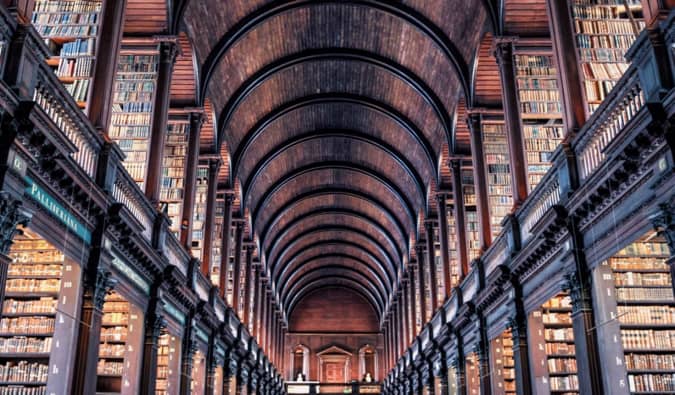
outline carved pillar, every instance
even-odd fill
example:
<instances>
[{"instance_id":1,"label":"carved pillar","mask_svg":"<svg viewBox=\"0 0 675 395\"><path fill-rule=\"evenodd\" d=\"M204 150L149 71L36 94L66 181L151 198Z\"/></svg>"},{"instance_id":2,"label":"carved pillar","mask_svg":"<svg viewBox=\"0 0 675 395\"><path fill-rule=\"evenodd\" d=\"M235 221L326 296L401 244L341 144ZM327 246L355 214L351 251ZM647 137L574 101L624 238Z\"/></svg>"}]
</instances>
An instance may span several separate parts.
<instances>
[{"instance_id":1,"label":"carved pillar","mask_svg":"<svg viewBox=\"0 0 675 395\"><path fill-rule=\"evenodd\" d=\"M587 115L585 102L586 98L582 80L582 71L579 66L577 50L575 42L575 32L570 15L569 3L557 0L547 0L548 19L550 23L551 38L557 71L557 78L566 136L571 137L585 124Z\"/></svg>"},{"instance_id":2,"label":"carved pillar","mask_svg":"<svg viewBox=\"0 0 675 395\"><path fill-rule=\"evenodd\" d=\"M450 165L452 173L452 182L454 202L453 211L455 220L457 243L457 254L459 266L459 276L461 280L467 275L469 270L468 253L466 234L465 209L464 204L464 191L462 186L461 165L461 160L456 159L450 161Z\"/></svg>"},{"instance_id":3,"label":"carved pillar","mask_svg":"<svg viewBox=\"0 0 675 395\"><path fill-rule=\"evenodd\" d=\"M214 354L215 354L215 343L211 339L208 352L207 354L206 369L205 395L213 395L215 390L216 369L218 364Z\"/></svg>"},{"instance_id":4,"label":"carved pillar","mask_svg":"<svg viewBox=\"0 0 675 395\"><path fill-rule=\"evenodd\" d=\"M577 368L580 394L603 394L602 375L593 312L591 292L590 275L586 273L581 275L576 271L566 274L566 287L569 291L572 302L572 320L575 343Z\"/></svg>"},{"instance_id":5,"label":"carved pillar","mask_svg":"<svg viewBox=\"0 0 675 395\"><path fill-rule=\"evenodd\" d=\"M451 364L455 370L457 390L457 394L467 394L466 377L466 363L464 351L463 340L462 336L457 332L454 334L456 343L456 355Z\"/></svg>"},{"instance_id":6,"label":"carved pillar","mask_svg":"<svg viewBox=\"0 0 675 395\"><path fill-rule=\"evenodd\" d=\"M253 251L255 250L255 246L252 243L245 246L246 253L245 268L244 272L245 276L244 291L244 308L243 321L247 327L250 327L251 294L251 288L253 264Z\"/></svg>"},{"instance_id":7,"label":"carved pillar","mask_svg":"<svg viewBox=\"0 0 675 395\"><path fill-rule=\"evenodd\" d=\"M452 288L451 271L449 256L448 237L447 206L447 195L443 193L438 193L436 197L438 205L439 221L439 236L441 259L441 263L443 270L443 278L445 294L446 301L450 297Z\"/></svg>"},{"instance_id":8,"label":"carved pillar","mask_svg":"<svg viewBox=\"0 0 675 395\"><path fill-rule=\"evenodd\" d=\"M157 294L158 290L155 290L155 294L151 300L145 319L145 333L140 391L141 395L154 395L156 386L158 343L162 329L166 327L167 323L163 316L163 310L160 295Z\"/></svg>"},{"instance_id":9,"label":"carved pillar","mask_svg":"<svg viewBox=\"0 0 675 395\"><path fill-rule=\"evenodd\" d=\"M417 244L415 248L417 253L417 272L419 292L420 306L421 325L423 326L427 321L427 302L425 288L426 288L425 273L425 264L424 249L423 245Z\"/></svg>"},{"instance_id":10,"label":"carved pillar","mask_svg":"<svg viewBox=\"0 0 675 395\"><path fill-rule=\"evenodd\" d=\"M668 261L671 267L671 273L675 279L675 202L671 202L667 203L659 204L659 211L651 217L653 226L656 229L660 236L664 237L669 248L671 257Z\"/></svg>"},{"instance_id":11,"label":"carved pillar","mask_svg":"<svg viewBox=\"0 0 675 395\"><path fill-rule=\"evenodd\" d=\"M533 395L532 389L530 372L528 342L527 341L527 315L524 308L523 301L522 288L519 283L513 282L513 292L514 314L509 320L509 324L513 341L513 345L516 386L517 395Z\"/></svg>"},{"instance_id":12,"label":"carved pillar","mask_svg":"<svg viewBox=\"0 0 675 395\"><path fill-rule=\"evenodd\" d=\"M509 150L510 168L514 204L514 208L520 207L525 201L528 189L524 145L520 124L520 112L516 84L514 59L513 56L513 42L505 40L497 40L495 43L495 56L499 65L502 89L502 98Z\"/></svg>"},{"instance_id":13,"label":"carved pillar","mask_svg":"<svg viewBox=\"0 0 675 395\"><path fill-rule=\"evenodd\" d=\"M96 58L94 62L88 101L87 113L94 127L107 134L111 119L115 77L123 32L124 17L127 0L118 0L116 1L102 1L102 11L100 15L99 36L97 41Z\"/></svg>"},{"instance_id":14,"label":"carved pillar","mask_svg":"<svg viewBox=\"0 0 675 395\"><path fill-rule=\"evenodd\" d=\"M233 276L233 286L232 307L239 317L242 317L240 306L241 306L241 298L240 294L241 286L241 256L243 248L243 238L244 224L242 221L238 221L235 225L235 248L234 253Z\"/></svg>"},{"instance_id":15,"label":"carved pillar","mask_svg":"<svg viewBox=\"0 0 675 395\"><path fill-rule=\"evenodd\" d=\"M97 370L97 365L100 341L100 335L105 297L113 288L118 280L111 278L111 272L98 264L95 270L89 270L85 272L81 312L78 328L78 337L74 371L79 373L73 375L73 394L92 394L96 392Z\"/></svg>"},{"instance_id":16,"label":"carved pillar","mask_svg":"<svg viewBox=\"0 0 675 395\"><path fill-rule=\"evenodd\" d=\"M477 327L479 331L480 340L477 342L475 351L478 358L479 378L481 395L491 395L492 391L491 382L491 374L489 356L489 343L487 339L487 329L485 319L479 314L476 318L478 323Z\"/></svg>"},{"instance_id":17,"label":"carved pillar","mask_svg":"<svg viewBox=\"0 0 675 395\"><path fill-rule=\"evenodd\" d=\"M267 282L267 278L262 278L260 286L260 308L259 325L260 333L259 344L263 349L265 351L266 340L268 332L267 321L267 311L268 307L267 292L267 288L266 286Z\"/></svg>"},{"instance_id":18,"label":"carved pillar","mask_svg":"<svg viewBox=\"0 0 675 395\"><path fill-rule=\"evenodd\" d=\"M181 366L180 395L190 395L191 393L192 371L194 355L197 350L197 343L194 337L194 328L193 317L191 315L187 321L189 326L185 328L184 336L182 344Z\"/></svg>"},{"instance_id":19,"label":"carved pillar","mask_svg":"<svg viewBox=\"0 0 675 395\"><path fill-rule=\"evenodd\" d=\"M397 305L397 309L398 319L397 319L399 334L399 355L403 355L405 351L406 347L406 343L407 335L405 328L404 319L405 315L405 311L404 307L405 303L403 299L403 293L401 289L399 289L397 297L398 298Z\"/></svg>"},{"instance_id":20,"label":"carved pillar","mask_svg":"<svg viewBox=\"0 0 675 395\"><path fill-rule=\"evenodd\" d=\"M221 243L221 257L219 279L219 290L221 298L226 301L227 299L226 295L227 289L227 278L230 255L230 234L232 227L232 208L235 197L234 193L226 192L224 195L224 206L223 223Z\"/></svg>"},{"instance_id":21,"label":"carved pillar","mask_svg":"<svg viewBox=\"0 0 675 395\"><path fill-rule=\"evenodd\" d=\"M411 343L412 333L411 335L410 316L410 295L408 289L409 285L407 277L404 277L401 283L401 292L402 312L403 316L401 322L403 326L404 336L404 341L405 349Z\"/></svg>"},{"instance_id":22,"label":"carved pillar","mask_svg":"<svg viewBox=\"0 0 675 395\"><path fill-rule=\"evenodd\" d=\"M168 114L170 99L170 93L171 79L176 58L178 52L177 43L172 41L160 42L160 51L155 96L152 117L152 125L148 157L146 184L146 195L155 206L159 203L164 155L164 149L166 137Z\"/></svg>"},{"instance_id":23,"label":"carved pillar","mask_svg":"<svg viewBox=\"0 0 675 395\"><path fill-rule=\"evenodd\" d=\"M476 198L478 218L479 219L481 251L485 252L492 242L492 232L488 200L488 190L486 176L482 136L481 119L480 114L469 114L467 121L470 130L471 146L471 150L473 165L474 184L476 191Z\"/></svg>"},{"instance_id":24,"label":"carved pillar","mask_svg":"<svg viewBox=\"0 0 675 395\"><path fill-rule=\"evenodd\" d=\"M439 380L439 394L436 395L448 395L449 393L449 382L448 373L447 369L443 369L443 370L440 375ZM431 383L431 387L433 388L435 384ZM463 395L465 395L462 393L457 393ZM432 393L430 390L430 394Z\"/></svg>"},{"instance_id":25,"label":"carved pillar","mask_svg":"<svg viewBox=\"0 0 675 395\"><path fill-rule=\"evenodd\" d=\"M434 245L434 223L430 220L425 221L425 228L427 237L426 240L427 245L426 254L429 271L429 282L431 306L430 316L432 316L438 307L438 283L436 277L437 267L435 262Z\"/></svg>"},{"instance_id":26,"label":"carved pillar","mask_svg":"<svg viewBox=\"0 0 675 395\"><path fill-rule=\"evenodd\" d=\"M26 226L30 220L31 214L26 211L22 208L22 202L13 198L6 192L0 190L0 306L4 301L4 295L8 266L12 259L5 255L9 252L13 238L21 231L17 228L19 225Z\"/></svg>"},{"instance_id":27,"label":"carved pillar","mask_svg":"<svg viewBox=\"0 0 675 395\"><path fill-rule=\"evenodd\" d=\"M209 279L212 265L212 253L215 211L218 176L219 169L221 165L221 160L209 160L209 168L207 192L207 196L203 242L203 247L201 271Z\"/></svg>"},{"instance_id":28,"label":"carved pillar","mask_svg":"<svg viewBox=\"0 0 675 395\"><path fill-rule=\"evenodd\" d=\"M189 251L192 249L192 226L194 215L194 209L196 194L196 177L198 168L200 144L200 135L202 126L206 118L204 114L199 112L191 112L189 116L189 129L188 148L186 157L185 174L185 183L181 223L180 240L182 245Z\"/></svg>"}]
</instances>

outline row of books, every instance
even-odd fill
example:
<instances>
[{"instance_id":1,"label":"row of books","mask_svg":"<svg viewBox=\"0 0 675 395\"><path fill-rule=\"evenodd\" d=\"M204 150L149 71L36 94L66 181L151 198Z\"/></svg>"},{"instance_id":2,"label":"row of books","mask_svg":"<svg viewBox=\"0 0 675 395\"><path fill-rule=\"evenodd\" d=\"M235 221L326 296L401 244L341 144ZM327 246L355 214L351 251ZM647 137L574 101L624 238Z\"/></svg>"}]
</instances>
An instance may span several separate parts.
<instances>
[{"instance_id":1,"label":"row of books","mask_svg":"<svg viewBox=\"0 0 675 395\"><path fill-rule=\"evenodd\" d=\"M586 1L575 0L574 4L572 7L572 14L574 18L595 19L610 19L617 18L619 14L625 12L625 6L623 1L617 0L584 0ZM624 2L630 6L637 6L641 5L639 0L629 0ZM616 6L615 8L609 7L597 7L598 5L607 6Z\"/></svg>"},{"instance_id":2,"label":"row of books","mask_svg":"<svg viewBox=\"0 0 675 395\"><path fill-rule=\"evenodd\" d=\"M670 252L666 243L652 242L641 242L630 244L626 247L618 252L612 259L612 261L620 261L616 258L626 257L633 258L638 258L642 265L648 264L648 262L658 267L663 267L669 270L667 265L661 260L657 260L649 259L649 256L666 257L670 257Z\"/></svg>"},{"instance_id":3,"label":"row of books","mask_svg":"<svg viewBox=\"0 0 675 395\"><path fill-rule=\"evenodd\" d=\"M74 36L83 37L96 37L98 33L98 29L97 25L60 25L34 25L38 33L43 37L76 37Z\"/></svg>"},{"instance_id":4,"label":"row of books","mask_svg":"<svg viewBox=\"0 0 675 395\"><path fill-rule=\"evenodd\" d=\"M526 156L528 163L546 162L550 162L552 155L552 151L527 151ZM535 172L539 172L543 170L544 174L550 168L550 164L543 167L538 167L541 165L528 165L528 173Z\"/></svg>"},{"instance_id":5,"label":"row of books","mask_svg":"<svg viewBox=\"0 0 675 395\"><path fill-rule=\"evenodd\" d=\"M522 112L531 114L535 113L542 114L546 114L557 113L561 112L561 106L559 102L528 102L524 103L521 103L520 107Z\"/></svg>"},{"instance_id":6,"label":"row of books","mask_svg":"<svg viewBox=\"0 0 675 395\"><path fill-rule=\"evenodd\" d=\"M631 371L640 370L675 370L675 354L638 354L630 353L625 355L625 362L627 370Z\"/></svg>"},{"instance_id":7,"label":"row of books","mask_svg":"<svg viewBox=\"0 0 675 395\"><path fill-rule=\"evenodd\" d=\"M583 62L625 62L625 48L579 48L580 60Z\"/></svg>"},{"instance_id":8,"label":"row of books","mask_svg":"<svg viewBox=\"0 0 675 395\"><path fill-rule=\"evenodd\" d=\"M51 334L54 330L55 321L53 318L41 317L23 317L9 318L5 317L0 320L0 332L5 335L10 334Z\"/></svg>"},{"instance_id":9,"label":"row of books","mask_svg":"<svg viewBox=\"0 0 675 395\"><path fill-rule=\"evenodd\" d=\"M2 313L5 314L30 313L54 313L57 305L57 300L50 297L43 297L36 300L24 300L6 299L3 303Z\"/></svg>"},{"instance_id":10,"label":"row of books","mask_svg":"<svg viewBox=\"0 0 675 395\"><path fill-rule=\"evenodd\" d=\"M547 362L548 369L550 373L577 373L577 368L576 359L572 358L549 358Z\"/></svg>"},{"instance_id":11,"label":"row of books","mask_svg":"<svg viewBox=\"0 0 675 395\"><path fill-rule=\"evenodd\" d=\"M570 313L546 313L542 315L542 319L545 324L572 324Z\"/></svg>"},{"instance_id":12,"label":"row of books","mask_svg":"<svg viewBox=\"0 0 675 395\"><path fill-rule=\"evenodd\" d=\"M627 270L636 271L659 271L668 272L670 269L664 259L656 259L648 257L643 257L615 256L610 259L610 264L613 270L618 271L623 271Z\"/></svg>"},{"instance_id":13,"label":"row of books","mask_svg":"<svg viewBox=\"0 0 675 395\"><path fill-rule=\"evenodd\" d=\"M12 362L7 362L3 365L0 365L0 381L7 382L46 382L48 375L48 365L36 362L30 363L26 361L20 361L16 363Z\"/></svg>"},{"instance_id":14,"label":"row of books","mask_svg":"<svg viewBox=\"0 0 675 395\"><path fill-rule=\"evenodd\" d=\"M628 65L621 63L584 63L582 66L584 74L587 79L605 79L618 80L624 74L628 67ZM610 89L608 92L612 90Z\"/></svg>"},{"instance_id":15,"label":"row of books","mask_svg":"<svg viewBox=\"0 0 675 395\"><path fill-rule=\"evenodd\" d=\"M102 328L100 337L101 339L101 343L112 342L126 342L127 334L127 326L117 326L113 327Z\"/></svg>"},{"instance_id":16,"label":"row of books","mask_svg":"<svg viewBox=\"0 0 675 395\"><path fill-rule=\"evenodd\" d=\"M563 130L562 125L552 125L530 124L524 124L523 127L523 134L526 139L543 139L548 141L552 139L562 139L563 134ZM557 146L557 144L552 144L547 147Z\"/></svg>"},{"instance_id":17,"label":"row of books","mask_svg":"<svg viewBox=\"0 0 675 395\"><path fill-rule=\"evenodd\" d=\"M614 281L616 286L659 286L670 287L672 282L670 275L667 273L651 273L629 272L620 272L618 273L614 273Z\"/></svg>"},{"instance_id":18,"label":"row of books","mask_svg":"<svg viewBox=\"0 0 675 395\"><path fill-rule=\"evenodd\" d=\"M554 89L545 89L547 90L539 89L535 90L531 89L519 89L519 97L521 101L536 101L557 102L560 100L558 91Z\"/></svg>"},{"instance_id":19,"label":"row of books","mask_svg":"<svg viewBox=\"0 0 675 395\"><path fill-rule=\"evenodd\" d=\"M75 41L64 43L59 54L61 58L67 57L94 56L96 41L94 38L86 38L82 39L76 39Z\"/></svg>"},{"instance_id":20,"label":"row of books","mask_svg":"<svg viewBox=\"0 0 675 395\"><path fill-rule=\"evenodd\" d=\"M46 395L47 388L44 386L25 387L21 386L13 386L0 386L0 395Z\"/></svg>"},{"instance_id":21,"label":"row of books","mask_svg":"<svg viewBox=\"0 0 675 395\"><path fill-rule=\"evenodd\" d=\"M29 244L36 247L31 248L17 249L12 248L11 258L12 256L12 263L52 263L63 262L65 258L63 254L57 251L47 249L51 247L40 247L40 244ZM40 252L40 254L35 254L35 252Z\"/></svg>"},{"instance_id":22,"label":"row of books","mask_svg":"<svg viewBox=\"0 0 675 395\"><path fill-rule=\"evenodd\" d=\"M48 337L38 338L32 337L16 336L18 337L6 338L0 338L0 353L48 353L51 351L52 343L52 338Z\"/></svg>"},{"instance_id":23,"label":"row of books","mask_svg":"<svg viewBox=\"0 0 675 395\"><path fill-rule=\"evenodd\" d=\"M153 101L141 101L139 102L119 102L114 104L113 111L121 112L126 113L146 113L151 114L153 107Z\"/></svg>"},{"instance_id":24,"label":"row of books","mask_svg":"<svg viewBox=\"0 0 675 395\"><path fill-rule=\"evenodd\" d=\"M123 357L126 349L124 344L112 344L104 343L100 345L99 351L99 355L110 358Z\"/></svg>"},{"instance_id":25,"label":"row of books","mask_svg":"<svg viewBox=\"0 0 675 395\"><path fill-rule=\"evenodd\" d=\"M550 387L552 391L574 391L578 390L579 385L578 383L578 379L576 375L568 375L570 376L556 377L549 377Z\"/></svg>"},{"instance_id":26,"label":"row of books","mask_svg":"<svg viewBox=\"0 0 675 395\"><path fill-rule=\"evenodd\" d=\"M8 269L8 276L23 276L27 277L34 276L56 276L60 277L62 273L62 264L43 264L39 263L35 264L28 264L12 263ZM64 257L61 254L60 257Z\"/></svg>"},{"instance_id":27,"label":"row of books","mask_svg":"<svg viewBox=\"0 0 675 395\"><path fill-rule=\"evenodd\" d=\"M573 343L561 342L545 342L545 348L546 354L550 356L571 356L575 355L575 346Z\"/></svg>"},{"instance_id":28,"label":"row of books","mask_svg":"<svg viewBox=\"0 0 675 395\"><path fill-rule=\"evenodd\" d=\"M617 311L620 322L627 324L657 324L661 325L666 324L675 324L675 307L654 305L655 306L622 306L617 306Z\"/></svg>"},{"instance_id":29,"label":"row of books","mask_svg":"<svg viewBox=\"0 0 675 395\"><path fill-rule=\"evenodd\" d=\"M539 153L543 151L549 154L556 149L558 145L558 141L554 139L549 138L535 137L531 137L526 139L525 144L525 148L529 154L535 154ZM539 156L535 155L534 158L542 158ZM550 159L548 156L544 160L547 161Z\"/></svg>"},{"instance_id":30,"label":"row of books","mask_svg":"<svg viewBox=\"0 0 675 395\"><path fill-rule=\"evenodd\" d=\"M547 56L531 55L519 55L515 57L517 68L516 67L517 75L540 76L556 76L556 70L552 61L552 58Z\"/></svg>"},{"instance_id":31,"label":"row of books","mask_svg":"<svg viewBox=\"0 0 675 395\"><path fill-rule=\"evenodd\" d=\"M623 347L627 349L675 349L675 331L667 330L654 330L650 329L636 330L621 329L621 336Z\"/></svg>"},{"instance_id":32,"label":"row of books","mask_svg":"<svg viewBox=\"0 0 675 395\"><path fill-rule=\"evenodd\" d=\"M37 279L29 278L25 279L17 278L14 278L7 280L5 287L7 292L29 292L52 293L58 292L60 288L60 279Z\"/></svg>"},{"instance_id":33,"label":"row of books","mask_svg":"<svg viewBox=\"0 0 675 395\"><path fill-rule=\"evenodd\" d=\"M616 82L612 80L606 80L604 81L585 81L584 83L587 99L590 103L588 104L594 104L596 109L600 103L604 101L607 96L611 91L616 84Z\"/></svg>"},{"instance_id":34,"label":"row of books","mask_svg":"<svg viewBox=\"0 0 675 395\"><path fill-rule=\"evenodd\" d=\"M631 392L653 392L666 391L670 392L675 391L675 373L671 373L667 374L642 374L638 375L630 374L628 376L629 388Z\"/></svg>"},{"instance_id":35,"label":"row of books","mask_svg":"<svg viewBox=\"0 0 675 395\"><path fill-rule=\"evenodd\" d=\"M652 301L673 302L674 299L672 286L667 288L619 288L616 290L617 300L620 303L627 301Z\"/></svg>"},{"instance_id":36,"label":"row of books","mask_svg":"<svg viewBox=\"0 0 675 395\"><path fill-rule=\"evenodd\" d=\"M177 145L171 144L173 145L166 145L164 149L165 155L165 156L170 157L184 157L187 153L187 146L185 145ZM169 136L167 136L167 144L169 141Z\"/></svg>"},{"instance_id":37,"label":"row of books","mask_svg":"<svg viewBox=\"0 0 675 395\"><path fill-rule=\"evenodd\" d=\"M120 126L126 126L137 125L139 129L134 129L140 132L142 131L147 133L149 131L149 126L151 119L151 114L127 114L118 112L112 114L112 124ZM143 137L147 137L147 134L146 135Z\"/></svg>"},{"instance_id":38,"label":"row of books","mask_svg":"<svg viewBox=\"0 0 675 395\"><path fill-rule=\"evenodd\" d=\"M118 62L117 73L156 73L158 69L158 57L155 55L120 55Z\"/></svg>"},{"instance_id":39,"label":"row of books","mask_svg":"<svg viewBox=\"0 0 675 395\"><path fill-rule=\"evenodd\" d=\"M105 313L102 321L103 325L124 325L128 324L128 313L115 312L113 313Z\"/></svg>"},{"instance_id":40,"label":"row of books","mask_svg":"<svg viewBox=\"0 0 675 395\"><path fill-rule=\"evenodd\" d=\"M544 335L546 340L557 341L573 341L574 339L573 329L570 327L566 328L545 328Z\"/></svg>"},{"instance_id":41,"label":"row of books","mask_svg":"<svg viewBox=\"0 0 675 395\"><path fill-rule=\"evenodd\" d=\"M97 0L73 1L71 0L36 0L35 5L34 12L40 13L41 12L52 12L75 13L79 13L96 12L100 11L101 5L101 1Z\"/></svg>"},{"instance_id":42,"label":"row of books","mask_svg":"<svg viewBox=\"0 0 675 395\"><path fill-rule=\"evenodd\" d=\"M90 79L76 79L72 83L64 85L66 89L76 102L85 102L87 99L89 86L90 86Z\"/></svg>"},{"instance_id":43,"label":"row of books","mask_svg":"<svg viewBox=\"0 0 675 395\"><path fill-rule=\"evenodd\" d=\"M69 58L64 58L62 57L59 62L56 72L58 77L91 77L91 72L93 64L94 58L89 57Z\"/></svg>"},{"instance_id":44,"label":"row of books","mask_svg":"<svg viewBox=\"0 0 675 395\"><path fill-rule=\"evenodd\" d=\"M598 34L621 35L635 35L634 26L630 20L618 19L611 19L591 20L577 19L574 21L577 32L585 34ZM638 31L642 29L643 26L638 25Z\"/></svg>"},{"instance_id":45,"label":"row of books","mask_svg":"<svg viewBox=\"0 0 675 395\"><path fill-rule=\"evenodd\" d=\"M105 359L99 359L97 366L97 375L114 375L121 376L124 370L124 363L117 361L109 361Z\"/></svg>"},{"instance_id":46,"label":"row of books","mask_svg":"<svg viewBox=\"0 0 675 395\"><path fill-rule=\"evenodd\" d=\"M557 80L550 78L543 79L539 78L525 77L521 76L516 79L517 87L519 90L524 89L558 89Z\"/></svg>"},{"instance_id":47,"label":"row of books","mask_svg":"<svg viewBox=\"0 0 675 395\"><path fill-rule=\"evenodd\" d=\"M173 180L170 183L168 180L162 184L168 187L182 187L184 180L184 172L185 162L184 158L175 158L171 157L164 161L164 166L162 170L162 175Z\"/></svg>"}]
</instances>

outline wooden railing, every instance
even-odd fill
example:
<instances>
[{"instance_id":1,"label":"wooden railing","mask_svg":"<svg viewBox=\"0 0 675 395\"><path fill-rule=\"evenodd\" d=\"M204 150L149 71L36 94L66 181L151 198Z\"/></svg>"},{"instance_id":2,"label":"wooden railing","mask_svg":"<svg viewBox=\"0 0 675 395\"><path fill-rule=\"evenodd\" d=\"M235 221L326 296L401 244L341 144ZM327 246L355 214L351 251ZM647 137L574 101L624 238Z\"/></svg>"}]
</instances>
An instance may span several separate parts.
<instances>
[{"instance_id":1,"label":"wooden railing","mask_svg":"<svg viewBox=\"0 0 675 395\"><path fill-rule=\"evenodd\" d=\"M34 92L33 99L57 127L56 129L65 135L68 139L78 150L70 155L93 180L98 162L98 155L103 144L103 140L96 132L93 126L74 100L71 95L67 93L54 73L45 63L41 63L37 76L36 88Z\"/></svg>"},{"instance_id":2,"label":"wooden railing","mask_svg":"<svg viewBox=\"0 0 675 395\"><path fill-rule=\"evenodd\" d=\"M581 130L574 140L573 145L577 159L579 175L582 182L590 177L604 160L606 156L605 150L617 137L625 127L643 107L645 103L636 68L631 66L619 81L607 97Z\"/></svg>"},{"instance_id":3,"label":"wooden railing","mask_svg":"<svg viewBox=\"0 0 675 395\"><path fill-rule=\"evenodd\" d=\"M340 384L336 383L298 382L289 382L286 386L287 393L290 395L295 394L328 394L332 395L345 394L380 394L382 390L380 383L371 383L357 382Z\"/></svg>"},{"instance_id":4,"label":"wooden railing","mask_svg":"<svg viewBox=\"0 0 675 395\"><path fill-rule=\"evenodd\" d=\"M167 232L166 239L166 243L164 251L164 254L170 264L176 266L183 275L187 275L190 256L177 239L171 232Z\"/></svg>"},{"instance_id":5,"label":"wooden railing","mask_svg":"<svg viewBox=\"0 0 675 395\"><path fill-rule=\"evenodd\" d=\"M156 212L151 205L138 186L124 168L122 164L119 163L113 187L111 192L113 197L117 202L122 203L141 224L144 229L142 235L147 241L151 241L155 214Z\"/></svg>"},{"instance_id":6,"label":"wooden railing","mask_svg":"<svg viewBox=\"0 0 675 395\"><path fill-rule=\"evenodd\" d=\"M521 228L521 240L523 244L532 237L531 230L551 207L560 202L561 193L560 184L556 167L552 167L546 175L534 190L517 214L518 221Z\"/></svg>"}]
</instances>

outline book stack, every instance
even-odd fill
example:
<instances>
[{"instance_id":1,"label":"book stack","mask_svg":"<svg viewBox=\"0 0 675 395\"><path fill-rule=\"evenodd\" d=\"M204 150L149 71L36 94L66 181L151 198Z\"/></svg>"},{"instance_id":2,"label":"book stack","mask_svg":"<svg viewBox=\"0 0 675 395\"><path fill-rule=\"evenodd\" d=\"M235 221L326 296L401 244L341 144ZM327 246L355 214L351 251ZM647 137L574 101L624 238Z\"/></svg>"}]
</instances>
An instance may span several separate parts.
<instances>
[{"instance_id":1,"label":"book stack","mask_svg":"<svg viewBox=\"0 0 675 395\"><path fill-rule=\"evenodd\" d=\"M208 177L209 171L208 166L202 166L200 165L197 170L196 183L195 204L193 212L192 233L192 255L199 260L203 260L203 251L204 229L205 221L208 190Z\"/></svg>"},{"instance_id":2,"label":"book stack","mask_svg":"<svg viewBox=\"0 0 675 395\"><path fill-rule=\"evenodd\" d=\"M184 192L184 183L185 179L189 124L187 119L177 119L169 118L167 126L167 131L164 152L160 197L160 202L166 207L168 216L171 223L170 230L176 237L180 236L182 216Z\"/></svg>"},{"instance_id":3,"label":"book stack","mask_svg":"<svg viewBox=\"0 0 675 395\"><path fill-rule=\"evenodd\" d=\"M508 145L505 127L503 123L491 122L482 122L482 137L485 159L488 193L488 206L490 214L490 225L494 239L502 231L501 223L504 217L510 213L513 205L510 169Z\"/></svg>"},{"instance_id":4,"label":"book stack","mask_svg":"<svg viewBox=\"0 0 675 395\"><path fill-rule=\"evenodd\" d=\"M108 133L110 138L116 142L125 155L123 163L128 172L141 189L144 189L144 181L146 176L153 104L156 85L158 58L158 54L135 54L132 49L123 50L119 57L114 88L111 123Z\"/></svg>"},{"instance_id":5,"label":"book stack","mask_svg":"<svg viewBox=\"0 0 675 395\"><path fill-rule=\"evenodd\" d=\"M121 392L125 361L125 351L127 340L129 321L129 303L118 294L114 292L106 296L103 308L102 326L100 339L99 356L97 367L97 392L109 394L117 393Z\"/></svg>"},{"instance_id":6,"label":"book stack","mask_svg":"<svg viewBox=\"0 0 675 395\"><path fill-rule=\"evenodd\" d=\"M573 394L578 393L578 381L575 355L574 338L571 315L572 310L570 297L565 294L560 294L545 303L542 307L542 318L544 329L545 346L550 389L551 393L562 394Z\"/></svg>"},{"instance_id":7,"label":"book stack","mask_svg":"<svg viewBox=\"0 0 675 395\"><path fill-rule=\"evenodd\" d=\"M48 64L55 68L56 74L81 108L85 108L87 103L95 56L101 9L101 0L36 0L32 18L32 24L45 41L54 55L48 60Z\"/></svg>"},{"instance_id":8,"label":"book stack","mask_svg":"<svg viewBox=\"0 0 675 395\"><path fill-rule=\"evenodd\" d=\"M492 380L493 395L516 395L515 367L513 345L513 340L511 331L510 329L503 332L502 334L491 341L491 353L493 374L494 380Z\"/></svg>"},{"instance_id":9,"label":"book stack","mask_svg":"<svg viewBox=\"0 0 675 395\"><path fill-rule=\"evenodd\" d=\"M641 0L569 0L576 34L576 44L579 54L580 65L583 72L585 89L589 114L595 110L613 88L616 82L624 73L628 67L624 56L635 40L639 32L643 30L645 26L642 16Z\"/></svg>"}]
</instances>

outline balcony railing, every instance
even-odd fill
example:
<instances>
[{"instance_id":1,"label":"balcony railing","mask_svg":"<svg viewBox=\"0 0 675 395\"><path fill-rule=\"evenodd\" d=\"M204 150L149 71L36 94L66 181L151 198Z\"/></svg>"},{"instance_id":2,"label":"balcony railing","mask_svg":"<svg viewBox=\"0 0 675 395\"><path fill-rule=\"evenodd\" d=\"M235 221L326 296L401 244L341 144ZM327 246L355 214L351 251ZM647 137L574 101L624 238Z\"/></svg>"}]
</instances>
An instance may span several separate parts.
<instances>
[{"instance_id":1,"label":"balcony railing","mask_svg":"<svg viewBox=\"0 0 675 395\"><path fill-rule=\"evenodd\" d=\"M535 189L517 215L521 228L521 239L522 243L526 243L532 235L531 231L533 228L549 209L559 202L561 197L561 189L556 167L552 167Z\"/></svg>"},{"instance_id":2,"label":"balcony railing","mask_svg":"<svg viewBox=\"0 0 675 395\"><path fill-rule=\"evenodd\" d=\"M645 103L636 67L629 68L594 114L586 123L576 138L573 144L578 163L579 175L582 182L589 178L600 165L606 157L605 149L610 145L625 127L643 107Z\"/></svg>"},{"instance_id":3,"label":"balcony railing","mask_svg":"<svg viewBox=\"0 0 675 395\"><path fill-rule=\"evenodd\" d=\"M142 235L148 241L152 241L152 236L155 211L138 186L120 163L117 169L117 172L112 190L112 196L118 202L123 204L130 212L136 220L140 222L144 229Z\"/></svg>"}]
</instances>

